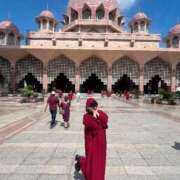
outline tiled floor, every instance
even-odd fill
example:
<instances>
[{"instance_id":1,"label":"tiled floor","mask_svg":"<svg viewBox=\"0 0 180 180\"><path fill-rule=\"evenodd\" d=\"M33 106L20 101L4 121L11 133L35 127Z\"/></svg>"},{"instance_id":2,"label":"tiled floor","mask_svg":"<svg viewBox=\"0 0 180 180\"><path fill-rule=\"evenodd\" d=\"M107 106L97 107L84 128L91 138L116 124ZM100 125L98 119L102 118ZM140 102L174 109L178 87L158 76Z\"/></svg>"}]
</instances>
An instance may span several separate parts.
<instances>
[{"instance_id":1,"label":"tiled floor","mask_svg":"<svg viewBox=\"0 0 180 180\"><path fill-rule=\"evenodd\" d=\"M137 106L133 104L124 102L118 99L98 99L101 108L107 112L109 116L108 143L107 168L106 171L106 180L180 180L180 151L173 148L176 143L180 143L180 121L174 121L173 117L163 115L163 110L159 113L159 109L149 106ZM58 114L58 125L53 129L49 129L49 116L48 111L37 123L0 145L0 180L66 180L81 179L81 176L74 177L74 156L78 151L79 155L84 153L83 131L82 119L85 101L83 100L79 103L73 102L72 106L71 121L71 127L67 130L60 126L61 117ZM12 108L11 103L5 102L4 108L0 104L0 108L3 113L0 116L0 126L2 127L14 121L25 117L31 115L36 112L41 112L43 115L43 109L44 105L34 105L23 107L14 103ZM15 111L5 112L8 106Z\"/></svg>"}]
</instances>

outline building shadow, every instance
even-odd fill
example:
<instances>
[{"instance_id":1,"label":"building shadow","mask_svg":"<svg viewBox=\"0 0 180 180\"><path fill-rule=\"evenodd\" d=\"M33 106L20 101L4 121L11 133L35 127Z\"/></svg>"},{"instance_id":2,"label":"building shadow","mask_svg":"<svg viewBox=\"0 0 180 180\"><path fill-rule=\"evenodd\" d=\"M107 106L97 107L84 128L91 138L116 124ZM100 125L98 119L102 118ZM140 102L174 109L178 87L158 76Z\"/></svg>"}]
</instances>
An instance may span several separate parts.
<instances>
[{"instance_id":1,"label":"building shadow","mask_svg":"<svg viewBox=\"0 0 180 180\"><path fill-rule=\"evenodd\" d=\"M174 146L171 147L175 149L177 150L180 150L180 143L176 142L175 142Z\"/></svg>"},{"instance_id":2,"label":"building shadow","mask_svg":"<svg viewBox=\"0 0 180 180\"><path fill-rule=\"evenodd\" d=\"M82 174L76 171L74 173L74 180L85 180Z\"/></svg>"}]
</instances>

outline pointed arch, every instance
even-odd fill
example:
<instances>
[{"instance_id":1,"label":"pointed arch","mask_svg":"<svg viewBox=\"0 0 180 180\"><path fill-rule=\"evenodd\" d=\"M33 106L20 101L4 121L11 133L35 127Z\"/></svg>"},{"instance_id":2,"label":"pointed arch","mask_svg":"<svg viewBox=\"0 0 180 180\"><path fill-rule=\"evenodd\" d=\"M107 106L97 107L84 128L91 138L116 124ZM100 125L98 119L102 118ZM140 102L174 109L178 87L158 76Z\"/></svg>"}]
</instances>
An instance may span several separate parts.
<instances>
[{"instance_id":1,"label":"pointed arch","mask_svg":"<svg viewBox=\"0 0 180 180\"><path fill-rule=\"evenodd\" d=\"M131 79L129 80L132 80L137 86L139 83L139 66L137 62L136 62L132 59L127 56L124 56L114 62L112 65L112 72L113 84L114 84L125 75Z\"/></svg>"},{"instance_id":2,"label":"pointed arch","mask_svg":"<svg viewBox=\"0 0 180 180\"><path fill-rule=\"evenodd\" d=\"M75 9L71 8L71 21L74 21L78 19L79 15L77 11Z\"/></svg>"},{"instance_id":3,"label":"pointed arch","mask_svg":"<svg viewBox=\"0 0 180 180\"><path fill-rule=\"evenodd\" d=\"M17 61L15 67L16 65L16 82L17 84L29 74L32 74L37 80L38 81L41 83L42 83L43 73L43 65L42 61L31 55L28 55L26 56L21 59L20 59Z\"/></svg>"},{"instance_id":4,"label":"pointed arch","mask_svg":"<svg viewBox=\"0 0 180 180\"><path fill-rule=\"evenodd\" d=\"M103 4L101 4L97 7L96 12L96 19L100 19L99 20L104 18L105 14L105 9Z\"/></svg>"},{"instance_id":5,"label":"pointed arch","mask_svg":"<svg viewBox=\"0 0 180 180\"><path fill-rule=\"evenodd\" d=\"M110 11L109 14L109 20L115 21L117 12L117 9L114 9Z\"/></svg>"},{"instance_id":6,"label":"pointed arch","mask_svg":"<svg viewBox=\"0 0 180 180\"><path fill-rule=\"evenodd\" d=\"M157 75L168 85L170 85L171 81L171 65L164 60L159 57L157 57L147 62L144 66L144 84L147 84L153 77Z\"/></svg>"},{"instance_id":7,"label":"pointed arch","mask_svg":"<svg viewBox=\"0 0 180 180\"><path fill-rule=\"evenodd\" d=\"M1 84L1 88L5 89L7 92L9 89L11 77L10 75L11 71L11 65L10 61L2 57L0 57L0 72L1 80L2 80L0 84Z\"/></svg>"},{"instance_id":8,"label":"pointed arch","mask_svg":"<svg viewBox=\"0 0 180 180\"><path fill-rule=\"evenodd\" d=\"M90 7L85 3L82 10L82 19L91 19L92 15L92 11Z\"/></svg>"},{"instance_id":9,"label":"pointed arch","mask_svg":"<svg viewBox=\"0 0 180 180\"><path fill-rule=\"evenodd\" d=\"M48 63L48 73L49 81L51 82L55 80L59 75L61 73L65 75L72 83L74 83L75 73L75 62L67 57L63 55L61 55L56 58L52 60Z\"/></svg>"},{"instance_id":10,"label":"pointed arch","mask_svg":"<svg viewBox=\"0 0 180 180\"><path fill-rule=\"evenodd\" d=\"M177 85L179 88L180 84L180 62L179 62L176 67L176 75Z\"/></svg>"},{"instance_id":11,"label":"pointed arch","mask_svg":"<svg viewBox=\"0 0 180 180\"><path fill-rule=\"evenodd\" d=\"M80 65L81 84L85 81L93 74L94 74L105 84L107 84L107 71L108 67L106 62L100 58L96 56L92 56L83 61Z\"/></svg>"}]
</instances>

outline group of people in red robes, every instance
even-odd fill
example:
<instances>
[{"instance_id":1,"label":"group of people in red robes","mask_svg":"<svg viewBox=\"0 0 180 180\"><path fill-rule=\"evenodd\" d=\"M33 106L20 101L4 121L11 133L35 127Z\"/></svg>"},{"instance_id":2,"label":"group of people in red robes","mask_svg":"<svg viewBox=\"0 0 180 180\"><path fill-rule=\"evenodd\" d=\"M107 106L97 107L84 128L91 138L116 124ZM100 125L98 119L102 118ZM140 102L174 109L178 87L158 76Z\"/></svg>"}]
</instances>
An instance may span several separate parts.
<instances>
[{"instance_id":1,"label":"group of people in red robes","mask_svg":"<svg viewBox=\"0 0 180 180\"><path fill-rule=\"evenodd\" d=\"M103 111L98 108L98 103L94 98L89 96L86 103L86 111L83 117L84 132L85 148L85 155L81 156L77 154L75 157L75 168L76 172L82 171L85 180L105 180L106 158L107 145L106 136L106 131L108 127L108 115ZM50 113L52 118L51 125L53 125L56 121L57 108L61 109L63 118L64 120L64 127L68 127L70 116L70 107L71 103L70 103L73 99L73 95L72 91L68 96L63 97L63 92L58 92L58 97L54 91L53 91L49 97L47 101L47 106L46 104L45 112L49 104Z\"/></svg>"},{"instance_id":2,"label":"group of people in red robes","mask_svg":"<svg viewBox=\"0 0 180 180\"><path fill-rule=\"evenodd\" d=\"M106 141L106 131L108 127L108 117L106 113L99 109L98 110L98 105L97 101L93 98L88 98L86 104L86 112L83 117L84 132L85 144L85 156L76 155L75 159L76 163L75 165L75 169L77 172L81 170L84 176L85 180L104 180L105 178L106 157L107 142Z\"/></svg>"},{"instance_id":3,"label":"group of people in red robes","mask_svg":"<svg viewBox=\"0 0 180 180\"><path fill-rule=\"evenodd\" d=\"M63 91L59 91L57 94L55 91L52 91L50 96L48 98L46 106L44 111L46 112L48 106L49 106L49 110L51 115L51 122L50 127L53 128L57 123L56 118L58 109L59 107L59 111L62 116L64 122L60 124L62 125L65 127L63 128L68 128L70 124L69 125L70 115L70 108L71 102L73 99L74 94L73 94L72 90L68 95L69 96L64 96Z\"/></svg>"}]
</instances>

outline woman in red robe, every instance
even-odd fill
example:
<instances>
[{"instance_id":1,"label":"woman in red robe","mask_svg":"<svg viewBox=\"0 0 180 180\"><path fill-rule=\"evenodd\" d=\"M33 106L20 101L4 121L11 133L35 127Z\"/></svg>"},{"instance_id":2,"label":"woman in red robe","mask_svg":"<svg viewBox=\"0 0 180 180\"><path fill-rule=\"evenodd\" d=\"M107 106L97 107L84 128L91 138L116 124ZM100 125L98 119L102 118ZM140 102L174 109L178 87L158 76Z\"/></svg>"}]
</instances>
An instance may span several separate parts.
<instances>
[{"instance_id":1,"label":"woman in red robe","mask_svg":"<svg viewBox=\"0 0 180 180\"><path fill-rule=\"evenodd\" d=\"M81 168L81 170L85 178L85 180L104 180L105 178L106 157L107 142L106 141L106 130L108 127L107 122L108 124L108 117L106 113L102 111L97 109L98 105L98 104L94 99L90 98L87 101L86 105L86 109L87 113L84 115L83 119L83 123L85 127L85 157L82 157L78 155L76 155L76 159L77 163L76 163L75 167L78 172Z\"/></svg>"}]
</instances>

